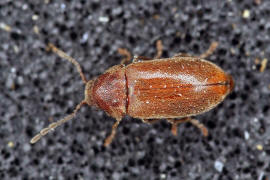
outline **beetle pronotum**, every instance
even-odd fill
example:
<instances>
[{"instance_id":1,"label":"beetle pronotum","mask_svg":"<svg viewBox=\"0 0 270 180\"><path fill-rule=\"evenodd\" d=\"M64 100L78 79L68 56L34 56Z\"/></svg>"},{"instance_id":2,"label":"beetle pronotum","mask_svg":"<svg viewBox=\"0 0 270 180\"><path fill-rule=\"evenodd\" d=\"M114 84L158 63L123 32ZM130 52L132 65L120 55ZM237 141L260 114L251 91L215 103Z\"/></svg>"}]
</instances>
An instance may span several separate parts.
<instances>
[{"instance_id":1,"label":"beetle pronotum","mask_svg":"<svg viewBox=\"0 0 270 180\"><path fill-rule=\"evenodd\" d=\"M47 47L61 57L68 60L75 65L85 85L85 98L76 107L73 113L58 121L50 124L47 128L42 129L30 142L35 143L43 136L60 125L73 118L81 107L86 104L90 106L94 106L103 110L109 115L117 120L112 127L111 133L106 139L104 145L109 145L116 134L116 130L122 118L126 115L136 118L142 119L144 123L152 123L161 119L167 119L172 125L171 131L175 136L177 133L177 124L184 122L189 122L200 128L203 134L207 137L208 132L206 127L198 121L190 117L206 112L210 110L219 104L232 91L234 84L232 77L224 72L223 70L214 64L204 59L214 51L218 45L217 42L212 43L208 50L203 54L197 57L193 57L186 54L178 54L170 58L160 59L162 52L162 46L161 41L157 41L157 54L154 59L135 56L130 64L126 65L131 59L130 53L124 49L119 49L119 53L125 56L120 65L113 66L104 73L98 77L88 81L85 77L80 66L76 60L70 57L65 53L50 43Z\"/></svg>"}]
</instances>

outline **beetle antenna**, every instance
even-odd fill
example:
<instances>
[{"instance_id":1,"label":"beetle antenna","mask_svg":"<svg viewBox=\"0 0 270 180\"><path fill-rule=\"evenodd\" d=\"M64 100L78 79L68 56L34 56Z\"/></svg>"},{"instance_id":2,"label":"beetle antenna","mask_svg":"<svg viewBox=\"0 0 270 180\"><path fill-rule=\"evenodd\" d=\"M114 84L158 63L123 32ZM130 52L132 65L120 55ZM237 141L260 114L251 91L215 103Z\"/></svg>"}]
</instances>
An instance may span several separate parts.
<instances>
[{"instance_id":1,"label":"beetle antenna","mask_svg":"<svg viewBox=\"0 0 270 180\"><path fill-rule=\"evenodd\" d=\"M82 73L82 69L78 62L73 58L71 57L61 50L54 45L50 43L49 43L47 47L48 50L51 50L59 56L69 61L76 66L77 69L81 77L82 81L86 84L87 82L86 78L83 72Z\"/></svg>"},{"instance_id":2,"label":"beetle antenna","mask_svg":"<svg viewBox=\"0 0 270 180\"><path fill-rule=\"evenodd\" d=\"M53 130L57 127L63 124L73 118L81 107L85 104L86 104L86 101L84 100L80 102L81 103L77 105L72 114L69 115L60 120L59 120L56 122L49 124L49 126L43 129L36 135L31 139L30 143L33 144L40 140L41 138L47 134L52 130Z\"/></svg>"}]
</instances>

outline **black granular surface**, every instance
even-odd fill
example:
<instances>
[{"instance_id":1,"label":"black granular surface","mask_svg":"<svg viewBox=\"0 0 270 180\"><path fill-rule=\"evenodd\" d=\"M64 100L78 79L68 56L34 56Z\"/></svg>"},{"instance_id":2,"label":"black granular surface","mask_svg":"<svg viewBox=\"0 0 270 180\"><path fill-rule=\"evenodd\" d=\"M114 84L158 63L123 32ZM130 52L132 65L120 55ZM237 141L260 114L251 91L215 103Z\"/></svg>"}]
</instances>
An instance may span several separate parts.
<instances>
[{"instance_id":1,"label":"black granular surface","mask_svg":"<svg viewBox=\"0 0 270 180\"><path fill-rule=\"evenodd\" d=\"M56 180L81 179L90 180L134 180L180 180L270 180L270 70L268 61L270 57L270 1L266 0L167 0L142 0L138 1L124 0L82 0L78 1L64 0L17 1L1 0L0 5L0 171L0 179L5 180L19 179ZM198 129L188 123L179 125L177 138L170 133L170 125L164 120L152 125L144 124L141 120L125 117L117 130L117 136L109 147L103 147L104 138L110 133L114 120L101 111L85 106L73 120L59 127L33 146L29 142L31 137L51 122L55 121L72 112L75 107L84 97L84 86L77 71L72 64L47 51L45 46L49 42L55 44L77 60L81 64L88 80L99 75L110 67L119 63L122 57L117 53L117 48L127 48L134 55L153 57L156 51L155 44L157 40L162 40L164 47L163 57L170 57L177 53L182 52L198 55L204 52L214 40L219 42L218 49L207 59L221 67L235 78L235 89L218 107L206 113L196 117L208 127L210 135L206 139Z\"/></svg>"}]
</instances>

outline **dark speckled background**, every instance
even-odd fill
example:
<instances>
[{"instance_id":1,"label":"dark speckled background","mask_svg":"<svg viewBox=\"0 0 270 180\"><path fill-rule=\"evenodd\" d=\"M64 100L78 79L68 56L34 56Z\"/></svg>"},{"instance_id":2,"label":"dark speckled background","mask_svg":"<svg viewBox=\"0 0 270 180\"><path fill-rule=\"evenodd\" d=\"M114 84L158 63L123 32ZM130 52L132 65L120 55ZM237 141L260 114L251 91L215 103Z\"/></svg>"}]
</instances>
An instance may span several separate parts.
<instances>
[{"instance_id":1,"label":"dark speckled background","mask_svg":"<svg viewBox=\"0 0 270 180\"><path fill-rule=\"evenodd\" d=\"M76 1L52 0L26 1L0 0L0 161L0 179L6 180L14 179L63 180L70 179L101 180L105 179L122 180L138 179L155 180L163 179L174 180L270 180L270 88L269 62L263 72L260 71L262 62L266 62L270 57L270 1L266 0L211 0L207 1L185 0L154 0L150 1L112 0L84 0ZM196 117L209 128L210 137L204 138L198 129L187 123L179 126L179 133L176 138L170 133L170 125L164 120L153 125L143 124L140 120L127 117L122 121L112 144L107 149L102 145L105 138L109 133L114 120L101 111L86 107L82 108L77 117L48 135L35 145L30 145L29 140L36 133L51 122L67 115L84 97L84 88L76 69L68 62L45 50L47 42L51 41L80 62L88 79L100 74L110 67L119 63L121 58L117 51L118 47L127 48L134 54L153 57L155 53L155 42L160 39L164 43L164 57L169 57L180 52L186 52L197 55L205 51L212 41L218 41L220 45L213 55L208 58L234 77L236 86L234 92L214 110Z\"/></svg>"}]
</instances>

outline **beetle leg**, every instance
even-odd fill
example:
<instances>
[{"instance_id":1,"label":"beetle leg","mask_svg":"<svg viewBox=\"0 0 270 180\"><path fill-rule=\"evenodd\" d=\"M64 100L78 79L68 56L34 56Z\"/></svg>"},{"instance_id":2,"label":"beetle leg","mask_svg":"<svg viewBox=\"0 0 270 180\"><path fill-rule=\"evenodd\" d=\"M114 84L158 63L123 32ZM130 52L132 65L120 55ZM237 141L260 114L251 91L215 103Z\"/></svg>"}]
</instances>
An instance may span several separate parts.
<instances>
[{"instance_id":1,"label":"beetle leg","mask_svg":"<svg viewBox=\"0 0 270 180\"><path fill-rule=\"evenodd\" d=\"M120 64L126 64L131 61L132 57L130 52L126 49L122 48L118 48L118 53L123 56L126 57L122 59Z\"/></svg>"},{"instance_id":2,"label":"beetle leg","mask_svg":"<svg viewBox=\"0 0 270 180\"><path fill-rule=\"evenodd\" d=\"M190 118L191 117L184 117L186 118L176 119L167 119L172 125L171 132L172 130L172 134L176 136L177 134L177 125L184 122L189 122L201 130L201 131L204 136L208 136L208 131L206 127L201 123L198 120Z\"/></svg>"},{"instance_id":3,"label":"beetle leg","mask_svg":"<svg viewBox=\"0 0 270 180\"><path fill-rule=\"evenodd\" d=\"M156 54L154 58L151 58L143 56L134 56L133 60L131 61L133 62L137 62L147 60L159 59L161 57L163 50L162 41L160 40L159 39L156 43L157 54Z\"/></svg>"},{"instance_id":4,"label":"beetle leg","mask_svg":"<svg viewBox=\"0 0 270 180\"><path fill-rule=\"evenodd\" d=\"M159 39L156 43L157 53L154 58L152 58L141 56L134 56L133 61L131 55L131 53L126 49L122 48L118 48L118 53L123 56L124 56L126 57L122 59L120 64L126 64L131 61L131 59L133 63L134 62L137 62L145 60L149 60L158 59L161 57L163 50L162 41L160 40Z\"/></svg>"},{"instance_id":5,"label":"beetle leg","mask_svg":"<svg viewBox=\"0 0 270 180\"><path fill-rule=\"evenodd\" d=\"M163 41L159 40L156 42L156 46L157 52L154 58L151 58L143 56L134 56L133 62L137 62L145 60L149 60L158 59L162 56L163 48L162 42Z\"/></svg>"},{"instance_id":6,"label":"beetle leg","mask_svg":"<svg viewBox=\"0 0 270 180\"><path fill-rule=\"evenodd\" d=\"M154 59L158 59L162 56L163 48L162 41L160 40L159 39L156 43L157 54L155 55Z\"/></svg>"},{"instance_id":7,"label":"beetle leg","mask_svg":"<svg viewBox=\"0 0 270 180\"><path fill-rule=\"evenodd\" d=\"M152 124L158 121L160 121L160 119L142 119L143 123Z\"/></svg>"},{"instance_id":8,"label":"beetle leg","mask_svg":"<svg viewBox=\"0 0 270 180\"><path fill-rule=\"evenodd\" d=\"M203 59L209 56L214 52L218 45L218 42L212 42L210 46L207 51L202 54L198 56L194 56L187 53L179 53L174 55L173 57L193 57Z\"/></svg>"},{"instance_id":9,"label":"beetle leg","mask_svg":"<svg viewBox=\"0 0 270 180\"><path fill-rule=\"evenodd\" d=\"M154 58L152 58L141 56L134 56L133 62L138 62L144 60L149 60L158 59L162 56L163 48L162 42L163 41L159 40L156 42L156 46L157 52Z\"/></svg>"},{"instance_id":10,"label":"beetle leg","mask_svg":"<svg viewBox=\"0 0 270 180\"><path fill-rule=\"evenodd\" d=\"M206 58L207 57L213 53L217 47L218 46L218 42L215 41L214 43L213 41L207 51L202 54L199 56L198 57L202 59Z\"/></svg>"},{"instance_id":11,"label":"beetle leg","mask_svg":"<svg viewBox=\"0 0 270 180\"><path fill-rule=\"evenodd\" d=\"M168 119L166 120L172 124L171 131L173 135L177 136L177 125L181 123L187 122L190 120L187 118L183 118L179 119Z\"/></svg>"},{"instance_id":12,"label":"beetle leg","mask_svg":"<svg viewBox=\"0 0 270 180\"><path fill-rule=\"evenodd\" d=\"M112 141L115 136L116 132L116 130L121 120L122 119L116 119L116 122L113 124L111 134L105 139L104 146L109 146L107 145L111 144Z\"/></svg>"},{"instance_id":13,"label":"beetle leg","mask_svg":"<svg viewBox=\"0 0 270 180\"><path fill-rule=\"evenodd\" d=\"M201 130L202 134L206 137L208 136L208 130L203 124L198 121L199 120L189 118L189 122L190 122L195 126Z\"/></svg>"}]
</instances>

